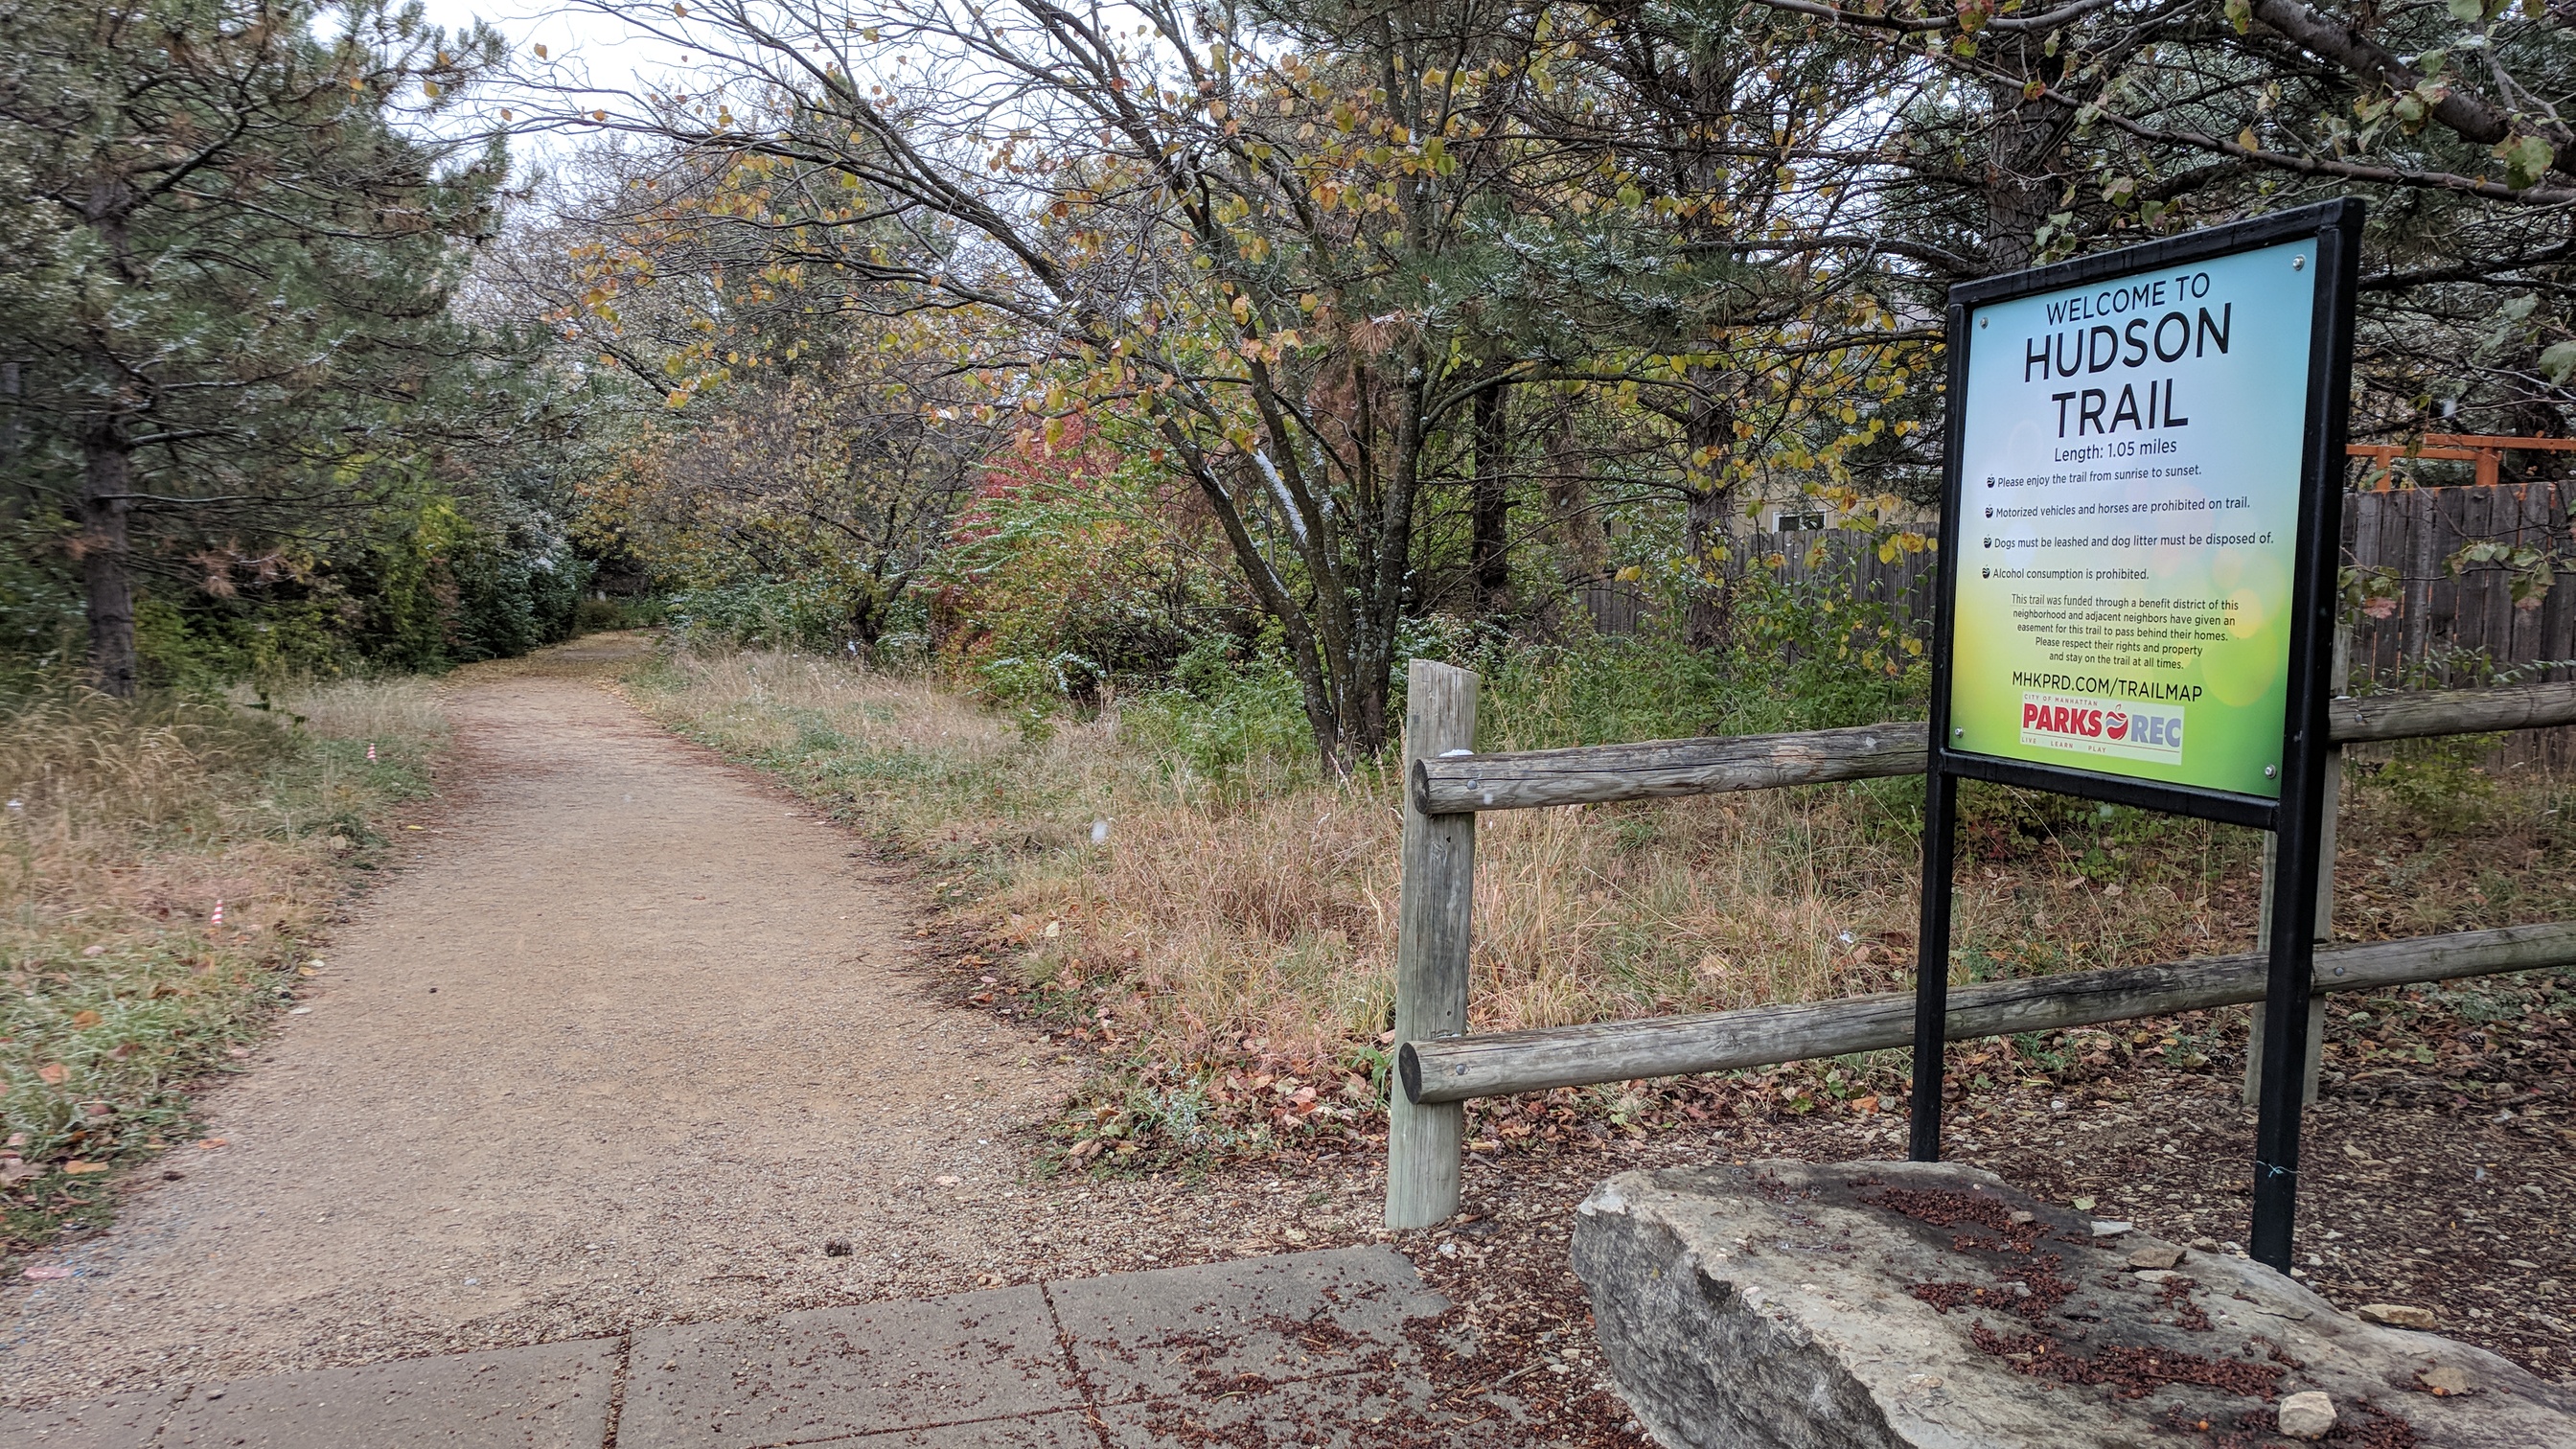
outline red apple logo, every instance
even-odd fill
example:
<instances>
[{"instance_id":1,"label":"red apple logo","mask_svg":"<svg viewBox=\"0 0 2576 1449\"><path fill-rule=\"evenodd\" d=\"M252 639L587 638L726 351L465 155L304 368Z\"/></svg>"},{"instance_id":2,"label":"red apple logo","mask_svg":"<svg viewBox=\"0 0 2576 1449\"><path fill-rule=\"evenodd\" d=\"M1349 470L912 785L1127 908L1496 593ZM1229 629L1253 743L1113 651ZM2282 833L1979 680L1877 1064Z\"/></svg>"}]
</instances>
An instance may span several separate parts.
<instances>
[{"instance_id":1,"label":"red apple logo","mask_svg":"<svg viewBox=\"0 0 2576 1449\"><path fill-rule=\"evenodd\" d=\"M2107 732L2110 738L2117 740L2125 737L2129 721L2128 716L2122 712L2110 712L2106 717Z\"/></svg>"}]
</instances>

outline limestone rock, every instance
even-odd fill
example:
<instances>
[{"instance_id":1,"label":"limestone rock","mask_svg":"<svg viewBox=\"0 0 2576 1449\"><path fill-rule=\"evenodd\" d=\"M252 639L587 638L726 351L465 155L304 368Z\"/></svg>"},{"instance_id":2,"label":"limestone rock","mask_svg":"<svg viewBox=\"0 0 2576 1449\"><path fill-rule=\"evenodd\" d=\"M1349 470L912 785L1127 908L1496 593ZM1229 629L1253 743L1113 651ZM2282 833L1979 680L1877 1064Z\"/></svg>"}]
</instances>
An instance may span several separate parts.
<instances>
[{"instance_id":1,"label":"limestone rock","mask_svg":"<svg viewBox=\"0 0 2576 1449\"><path fill-rule=\"evenodd\" d=\"M1954 1164L1862 1163L1658 1169L1614 1176L1582 1206L1572 1246L1613 1381L1661 1444L1682 1449L2128 1449L2270 1438L2290 1397L2315 1390L2330 1395L2345 1437L2401 1443L2403 1419L2418 1443L2456 1449L2576 1445L2576 1396L2486 1352L2437 1337L2369 1326L2250 1259L2192 1253L2152 1283L2126 1265L2131 1252L2155 1244L2140 1233L2097 1242L2088 1216L2034 1201L1989 1174ZM2419 1376L2449 1367L2477 1383L2476 1394L2434 1396Z\"/></svg>"},{"instance_id":2,"label":"limestone rock","mask_svg":"<svg viewBox=\"0 0 2576 1449\"><path fill-rule=\"evenodd\" d=\"M2444 1365L2419 1373L2418 1383L2426 1392L2439 1396L2457 1395L2473 1392L2474 1382L2466 1372L2456 1366Z\"/></svg>"},{"instance_id":3,"label":"limestone rock","mask_svg":"<svg viewBox=\"0 0 2576 1449\"><path fill-rule=\"evenodd\" d=\"M2356 1311L2366 1322L2414 1330L2430 1331L2436 1327L2435 1314L2431 1309L2419 1306L2381 1303L2360 1305Z\"/></svg>"},{"instance_id":4,"label":"limestone rock","mask_svg":"<svg viewBox=\"0 0 2576 1449\"><path fill-rule=\"evenodd\" d=\"M2321 1391L2310 1390L2290 1395L2283 1399L2277 1412L2277 1425L2279 1432L2290 1437L2307 1440L2320 1440L2336 1426L2338 1416L2330 1397Z\"/></svg>"},{"instance_id":5,"label":"limestone rock","mask_svg":"<svg viewBox=\"0 0 2576 1449\"><path fill-rule=\"evenodd\" d=\"M2157 1243L2137 1247L2127 1254L2125 1261L2127 1267L2143 1270L2161 1270L2173 1268L2184 1257L2184 1250L2169 1244Z\"/></svg>"}]
</instances>

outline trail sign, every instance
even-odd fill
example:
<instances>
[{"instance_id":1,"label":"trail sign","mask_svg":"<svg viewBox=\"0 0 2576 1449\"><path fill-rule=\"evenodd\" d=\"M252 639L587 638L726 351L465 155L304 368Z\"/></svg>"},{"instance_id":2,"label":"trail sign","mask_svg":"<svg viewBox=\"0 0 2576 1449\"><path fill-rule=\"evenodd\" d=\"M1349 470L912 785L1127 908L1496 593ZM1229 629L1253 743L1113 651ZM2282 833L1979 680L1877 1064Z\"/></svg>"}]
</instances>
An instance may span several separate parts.
<instances>
[{"instance_id":1,"label":"trail sign","mask_svg":"<svg viewBox=\"0 0 2576 1449\"><path fill-rule=\"evenodd\" d=\"M2319 238L2309 235L2205 260L2177 263L1971 307L1960 435L1961 520L1949 702L1953 750L2269 799L2278 798L2299 523Z\"/></svg>"},{"instance_id":2,"label":"trail sign","mask_svg":"<svg viewBox=\"0 0 2576 1449\"><path fill-rule=\"evenodd\" d=\"M1917 997L1912 1156L1938 1158L1957 781L1974 778L2153 808L2278 832L2255 1191L2254 1257L2289 1267L2322 789L2354 294L2362 207L2349 199L1953 288L1947 312L1950 373Z\"/></svg>"}]
</instances>

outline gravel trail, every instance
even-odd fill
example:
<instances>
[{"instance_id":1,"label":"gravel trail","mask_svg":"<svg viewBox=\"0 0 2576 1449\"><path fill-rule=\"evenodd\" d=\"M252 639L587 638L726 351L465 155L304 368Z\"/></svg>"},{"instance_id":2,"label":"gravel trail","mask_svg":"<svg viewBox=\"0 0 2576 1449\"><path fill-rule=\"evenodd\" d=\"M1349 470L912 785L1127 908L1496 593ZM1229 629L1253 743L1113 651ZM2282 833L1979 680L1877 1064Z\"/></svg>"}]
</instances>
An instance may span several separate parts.
<instances>
[{"instance_id":1,"label":"gravel trail","mask_svg":"<svg viewBox=\"0 0 2576 1449\"><path fill-rule=\"evenodd\" d=\"M126 1189L116 1227L49 1256L77 1276L10 1290L0 1305L0 1397L15 1402L564 1337L969 1286L1029 1232L1027 1190L1011 1136L1061 1103L1077 1068L994 1019L937 1004L915 973L912 904L899 879L807 808L658 729L599 684L623 645L610 640L467 676L447 697L460 743L442 799L400 828L402 869L355 908L278 1034L208 1102L214 1148L183 1147Z\"/></svg>"}]
</instances>

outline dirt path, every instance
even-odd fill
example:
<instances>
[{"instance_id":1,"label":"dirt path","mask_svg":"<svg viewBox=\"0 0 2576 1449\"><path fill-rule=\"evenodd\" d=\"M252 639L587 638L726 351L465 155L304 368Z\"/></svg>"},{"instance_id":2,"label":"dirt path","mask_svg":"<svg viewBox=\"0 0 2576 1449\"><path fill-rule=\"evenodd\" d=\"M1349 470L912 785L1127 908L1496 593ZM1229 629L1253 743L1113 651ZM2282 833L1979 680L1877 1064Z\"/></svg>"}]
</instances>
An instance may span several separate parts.
<instances>
[{"instance_id":1,"label":"dirt path","mask_svg":"<svg viewBox=\"0 0 2576 1449\"><path fill-rule=\"evenodd\" d=\"M1074 1070L990 1019L937 1006L910 975L909 900L840 830L659 730L597 684L607 651L575 647L455 689L461 767L393 878L340 930L312 989L244 1078L212 1096L211 1131L230 1145L173 1153L171 1179L134 1185L115 1229L59 1257L78 1274L0 1303L0 1396L12 1401L579 1335L970 1285L1000 1244L1019 1242L1026 1207L1008 1135L1058 1104ZM992 1211L931 1211L964 1195Z\"/></svg>"}]
</instances>

